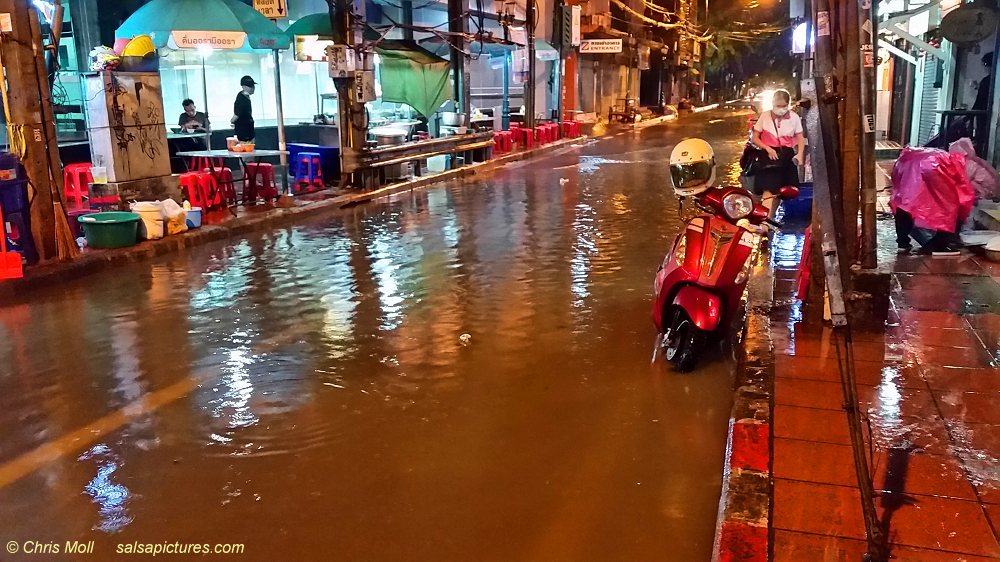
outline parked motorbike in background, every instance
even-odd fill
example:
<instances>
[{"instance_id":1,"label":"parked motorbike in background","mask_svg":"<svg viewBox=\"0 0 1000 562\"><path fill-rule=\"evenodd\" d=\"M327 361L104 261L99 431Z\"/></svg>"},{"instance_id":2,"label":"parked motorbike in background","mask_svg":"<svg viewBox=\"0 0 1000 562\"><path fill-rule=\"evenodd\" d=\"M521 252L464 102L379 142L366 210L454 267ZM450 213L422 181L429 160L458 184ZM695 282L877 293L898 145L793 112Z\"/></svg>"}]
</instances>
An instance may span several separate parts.
<instances>
[{"instance_id":1,"label":"parked motorbike in background","mask_svg":"<svg viewBox=\"0 0 1000 562\"><path fill-rule=\"evenodd\" d=\"M694 369L708 341L722 337L736 316L750 273L764 223L780 226L768 219L768 208L754 201L748 190L735 186L715 188L716 168L713 148L703 139L687 139L676 145L670 156L671 181L678 198L690 198L703 213L688 219L660 266L655 278L653 319L660 335L657 345L678 372L688 372ZM799 190L793 186L780 189L779 197L784 200L796 197Z\"/></svg>"}]
</instances>

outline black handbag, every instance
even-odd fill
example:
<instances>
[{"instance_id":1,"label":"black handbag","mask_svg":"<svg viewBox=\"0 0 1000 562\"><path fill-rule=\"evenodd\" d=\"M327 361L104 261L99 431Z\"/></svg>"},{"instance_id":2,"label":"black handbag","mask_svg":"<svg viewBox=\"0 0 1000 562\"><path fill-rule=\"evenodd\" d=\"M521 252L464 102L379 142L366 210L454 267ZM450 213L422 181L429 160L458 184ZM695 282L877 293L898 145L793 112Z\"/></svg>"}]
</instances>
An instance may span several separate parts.
<instances>
[{"instance_id":1,"label":"black handbag","mask_svg":"<svg viewBox=\"0 0 1000 562\"><path fill-rule=\"evenodd\" d=\"M767 153L768 152L753 145L752 141L748 141L740 158L740 165L745 175L749 177L760 171L777 168L782 166L781 160L772 160ZM776 138L779 138L777 127L772 117L771 121L775 131Z\"/></svg>"}]
</instances>

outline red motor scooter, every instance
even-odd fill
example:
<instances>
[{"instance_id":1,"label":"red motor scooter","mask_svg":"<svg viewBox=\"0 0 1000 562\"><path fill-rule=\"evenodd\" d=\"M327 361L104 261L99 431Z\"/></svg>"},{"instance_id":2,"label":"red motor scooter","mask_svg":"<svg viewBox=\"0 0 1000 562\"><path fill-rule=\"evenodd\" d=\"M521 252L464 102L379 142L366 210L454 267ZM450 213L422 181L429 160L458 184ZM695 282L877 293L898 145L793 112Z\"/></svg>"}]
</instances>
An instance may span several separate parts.
<instances>
[{"instance_id":1,"label":"red motor scooter","mask_svg":"<svg viewBox=\"0 0 1000 562\"><path fill-rule=\"evenodd\" d=\"M655 293L653 318L660 335L657 345L661 346L667 360L680 372L688 372L694 369L708 340L723 336L738 312L743 293L750 275L753 259L759 240L759 226L766 223L779 226L768 219L768 209L752 199L750 192L740 187L712 188L713 172L707 189L692 195L695 205L705 212L687 220L657 272L654 284ZM793 186L780 189L779 197L784 200L796 197L799 190ZM672 179L679 195L686 196L678 186L678 175L674 171L674 155L671 155ZM714 169L714 154L710 163Z\"/></svg>"}]
</instances>

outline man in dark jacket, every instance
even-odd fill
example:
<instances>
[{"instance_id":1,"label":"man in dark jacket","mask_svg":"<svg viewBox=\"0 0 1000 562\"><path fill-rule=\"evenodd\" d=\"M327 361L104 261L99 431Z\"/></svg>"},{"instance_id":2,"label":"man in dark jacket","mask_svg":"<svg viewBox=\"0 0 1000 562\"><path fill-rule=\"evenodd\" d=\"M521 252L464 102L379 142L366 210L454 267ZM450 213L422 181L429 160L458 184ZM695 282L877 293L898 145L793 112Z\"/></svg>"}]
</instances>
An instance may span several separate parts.
<instances>
[{"instance_id":1,"label":"man in dark jacket","mask_svg":"<svg viewBox=\"0 0 1000 562\"><path fill-rule=\"evenodd\" d=\"M234 115L231 121L234 126L235 134L239 141L244 142L249 142L254 140L255 136L254 120L252 114L252 107L250 96L254 93L256 82L249 76L243 76L241 80L241 91L237 95L234 104Z\"/></svg>"}]
</instances>

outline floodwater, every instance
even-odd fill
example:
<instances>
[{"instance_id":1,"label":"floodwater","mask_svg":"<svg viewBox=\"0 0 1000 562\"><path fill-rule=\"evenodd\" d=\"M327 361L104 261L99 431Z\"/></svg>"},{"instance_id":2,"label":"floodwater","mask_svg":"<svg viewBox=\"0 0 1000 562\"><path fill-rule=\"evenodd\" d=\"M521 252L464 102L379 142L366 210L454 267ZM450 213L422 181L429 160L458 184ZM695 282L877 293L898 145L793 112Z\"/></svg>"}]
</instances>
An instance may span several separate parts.
<instances>
[{"instance_id":1,"label":"floodwater","mask_svg":"<svg viewBox=\"0 0 1000 562\"><path fill-rule=\"evenodd\" d=\"M95 541L95 556L106 559L128 543L243 543L246 560L709 560L731 402L732 366L718 350L695 373L681 376L650 360L655 335L649 314L653 275L678 226L677 203L669 191L666 163L670 148L684 136L701 135L716 144L720 163L736 159L746 116L718 111L636 133L627 133L499 171L483 179L447 185L322 217L306 223L106 271L0 307L0 541Z\"/></svg>"}]
</instances>

